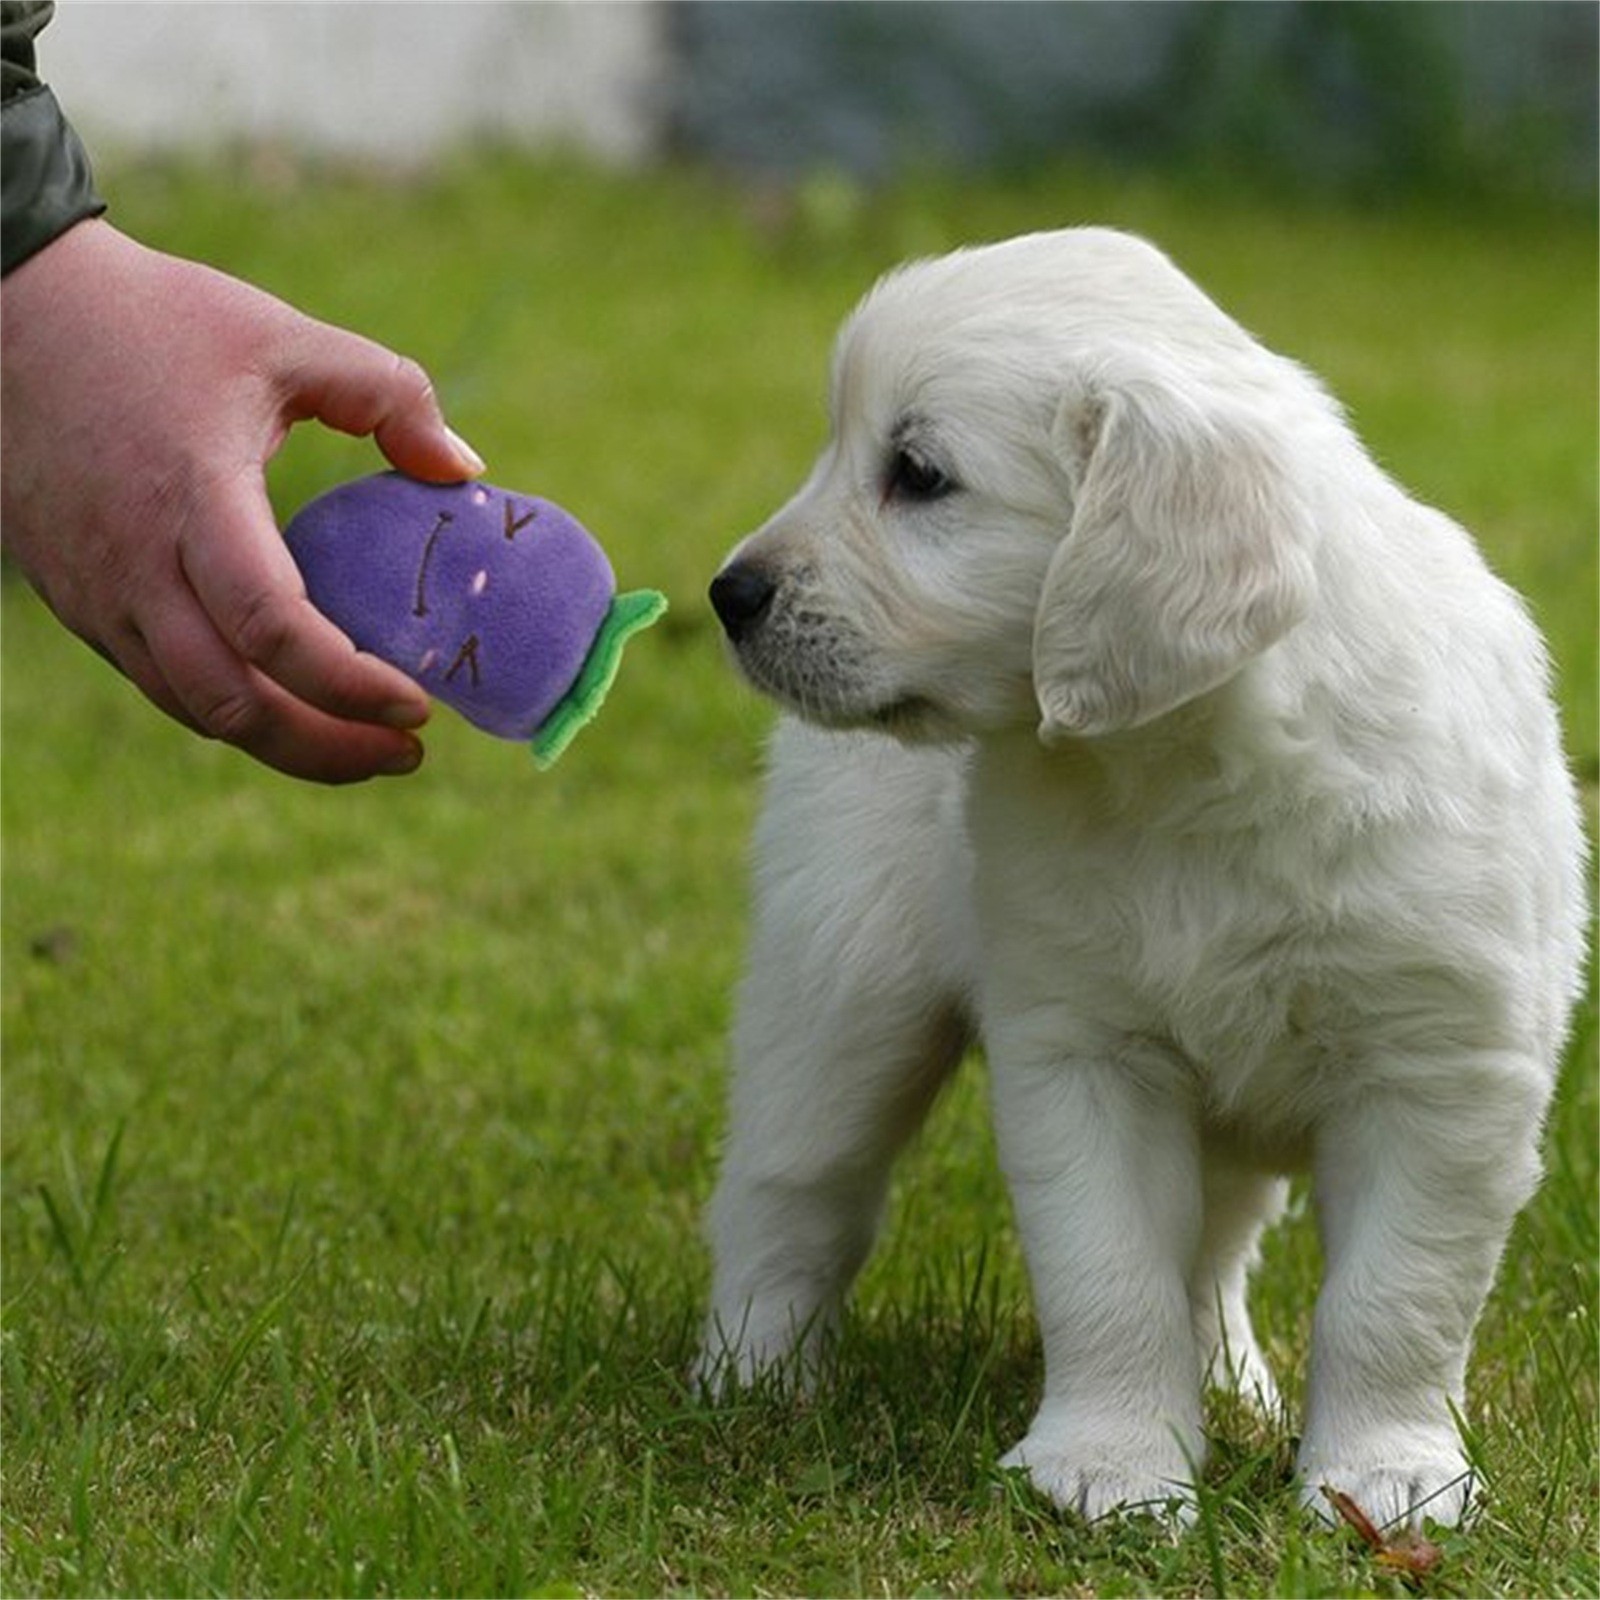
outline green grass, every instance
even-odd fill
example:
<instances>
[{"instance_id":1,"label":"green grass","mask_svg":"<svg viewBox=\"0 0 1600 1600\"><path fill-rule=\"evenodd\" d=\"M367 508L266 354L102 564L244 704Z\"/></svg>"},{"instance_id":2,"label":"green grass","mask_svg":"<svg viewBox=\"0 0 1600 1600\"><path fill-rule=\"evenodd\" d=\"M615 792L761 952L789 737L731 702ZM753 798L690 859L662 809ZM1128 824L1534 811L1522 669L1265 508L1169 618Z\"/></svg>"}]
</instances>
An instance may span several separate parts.
<instances>
[{"instance_id":1,"label":"green grass","mask_svg":"<svg viewBox=\"0 0 1600 1600\"><path fill-rule=\"evenodd\" d=\"M722 550L789 492L821 439L824 362L835 323L876 271L902 255L1067 220L1107 220L1152 233L1258 334L1322 372L1392 470L1475 528L1499 569L1528 592L1555 645L1575 762L1595 776L1596 272L1590 219L1546 214L1347 211L1061 171L984 189L923 183L881 198L816 184L794 205L738 196L700 175L617 178L498 159L418 187L262 165L243 178L174 169L109 175L124 227L221 264L419 356L496 479L561 499L604 535L624 584L665 588L674 613L635 645L607 709L552 774L440 713L419 776L346 792L297 787L167 725L11 582L4 589L3 1586L11 1594L939 1593L1403 1594L1352 1537L1303 1528L1293 1510L1287 1437L1219 1412L1200 1529L1174 1542L1144 1527L1090 1530L1033 1502L993 1466L1025 1424L1040 1376L1034 1333L974 1060L903 1167L882 1248L862 1282L837 1386L802 1406L765 1393L713 1410L682 1384L707 1271L696 1232L720 1130L722 1037L742 940L745 842L768 713L732 680L700 596ZM1593 1007L1574 1044L1547 1141L1548 1181L1519 1224L1479 1336L1466 1422L1489 1502L1424 1587L1436 1595L1596 1594L1596 1082ZM1298 1394L1317 1264L1304 1214L1274 1237L1256 1308L1269 1351ZM377 461L369 447L301 429L273 474L280 510Z\"/></svg>"}]
</instances>

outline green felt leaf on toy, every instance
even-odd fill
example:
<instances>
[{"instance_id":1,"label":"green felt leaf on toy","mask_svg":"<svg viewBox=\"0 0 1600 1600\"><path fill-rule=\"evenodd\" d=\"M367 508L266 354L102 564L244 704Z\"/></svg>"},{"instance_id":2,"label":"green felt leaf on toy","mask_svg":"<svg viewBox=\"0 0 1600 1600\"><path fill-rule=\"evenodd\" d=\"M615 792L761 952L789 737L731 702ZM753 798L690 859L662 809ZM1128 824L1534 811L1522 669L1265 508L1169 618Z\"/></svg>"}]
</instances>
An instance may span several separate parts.
<instances>
[{"instance_id":1,"label":"green felt leaf on toy","mask_svg":"<svg viewBox=\"0 0 1600 1600\"><path fill-rule=\"evenodd\" d=\"M481 729L503 738L528 742L541 769L552 764L599 709L619 669L625 642L665 612L666 598L650 589L617 595L613 571L602 548L574 517L552 502L478 482L436 486L390 472L339 485L301 508L284 533L314 603L360 647L389 661Z\"/></svg>"}]
</instances>

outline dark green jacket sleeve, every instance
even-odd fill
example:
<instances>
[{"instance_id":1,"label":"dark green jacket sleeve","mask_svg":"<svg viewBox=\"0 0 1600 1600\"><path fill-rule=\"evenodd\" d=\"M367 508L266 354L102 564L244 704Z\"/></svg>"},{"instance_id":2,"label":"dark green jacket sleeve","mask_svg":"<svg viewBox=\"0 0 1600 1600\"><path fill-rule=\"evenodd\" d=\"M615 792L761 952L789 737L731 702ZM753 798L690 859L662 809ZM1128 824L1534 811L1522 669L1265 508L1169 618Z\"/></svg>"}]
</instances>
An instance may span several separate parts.
<instances>
[{"instance_id":1,"label":"dark green jacket sleeve","mask_svg":"<svg viewBox=\"0 0 1600 1600\"><path fill-rule=\"evenodd\" d=\"M8 272L77 222L105 211L105 205L96 191L87 155L49 88L37 77L34 40L54 12L53 0L0 0L0 271Z\"/></svg>"}]
</instances>

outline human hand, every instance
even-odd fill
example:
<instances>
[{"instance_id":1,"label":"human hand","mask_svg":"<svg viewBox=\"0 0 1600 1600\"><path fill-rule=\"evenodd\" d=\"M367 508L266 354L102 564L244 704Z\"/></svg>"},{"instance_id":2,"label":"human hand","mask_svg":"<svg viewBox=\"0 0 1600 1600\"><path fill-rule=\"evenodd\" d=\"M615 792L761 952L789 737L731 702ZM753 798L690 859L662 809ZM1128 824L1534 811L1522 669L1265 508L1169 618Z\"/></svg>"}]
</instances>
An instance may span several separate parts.
<instances>
[{"instance_id":1,"label":"human hand","mask_svg":"<svg viewBox=\"0 0 1600 1600\"><path fill-rule=\"evenodd\" d=\"M478 476L483 463L446 427L424 371L369 340L313 320L264 292L203 266L146 249L101 220L80 223L5 277L0 327L0 451L0 540L61 621L114 663L162 710L205 736L221 739L292 776L336 783L415 770L423 751L414 731L428 716L427 696L397 669L362 653L313 607L273 520L263 471L294 423L313 418L348 434L372 435L391 465L414 477L443 483Z\"/></svg>"}]
</instances>

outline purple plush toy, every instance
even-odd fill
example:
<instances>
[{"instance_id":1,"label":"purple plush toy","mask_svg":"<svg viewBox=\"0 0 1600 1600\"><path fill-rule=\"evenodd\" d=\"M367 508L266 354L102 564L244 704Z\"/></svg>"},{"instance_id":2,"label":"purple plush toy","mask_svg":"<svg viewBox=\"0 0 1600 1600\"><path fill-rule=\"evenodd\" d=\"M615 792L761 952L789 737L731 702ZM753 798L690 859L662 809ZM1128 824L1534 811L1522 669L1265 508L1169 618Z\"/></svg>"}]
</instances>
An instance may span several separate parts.
<instances>
[{"instance_id":1,"label":"purple plush toy","mask_svg":"<svg viewBox=\"0 0 1600 1600\"><path fill-rule=\"evenodd\" d=\"M301 508L284 533L314 603L362 649L386 659L483 730L506 739L530 742L538 766L548 768L598 710L618 670L623 644L665 611L665 598L652 590L616 595L613 572L601 547L573 517L551 502L479 483L429 484L390 472L342 484Z\"/></svg>"}]
</instances>

